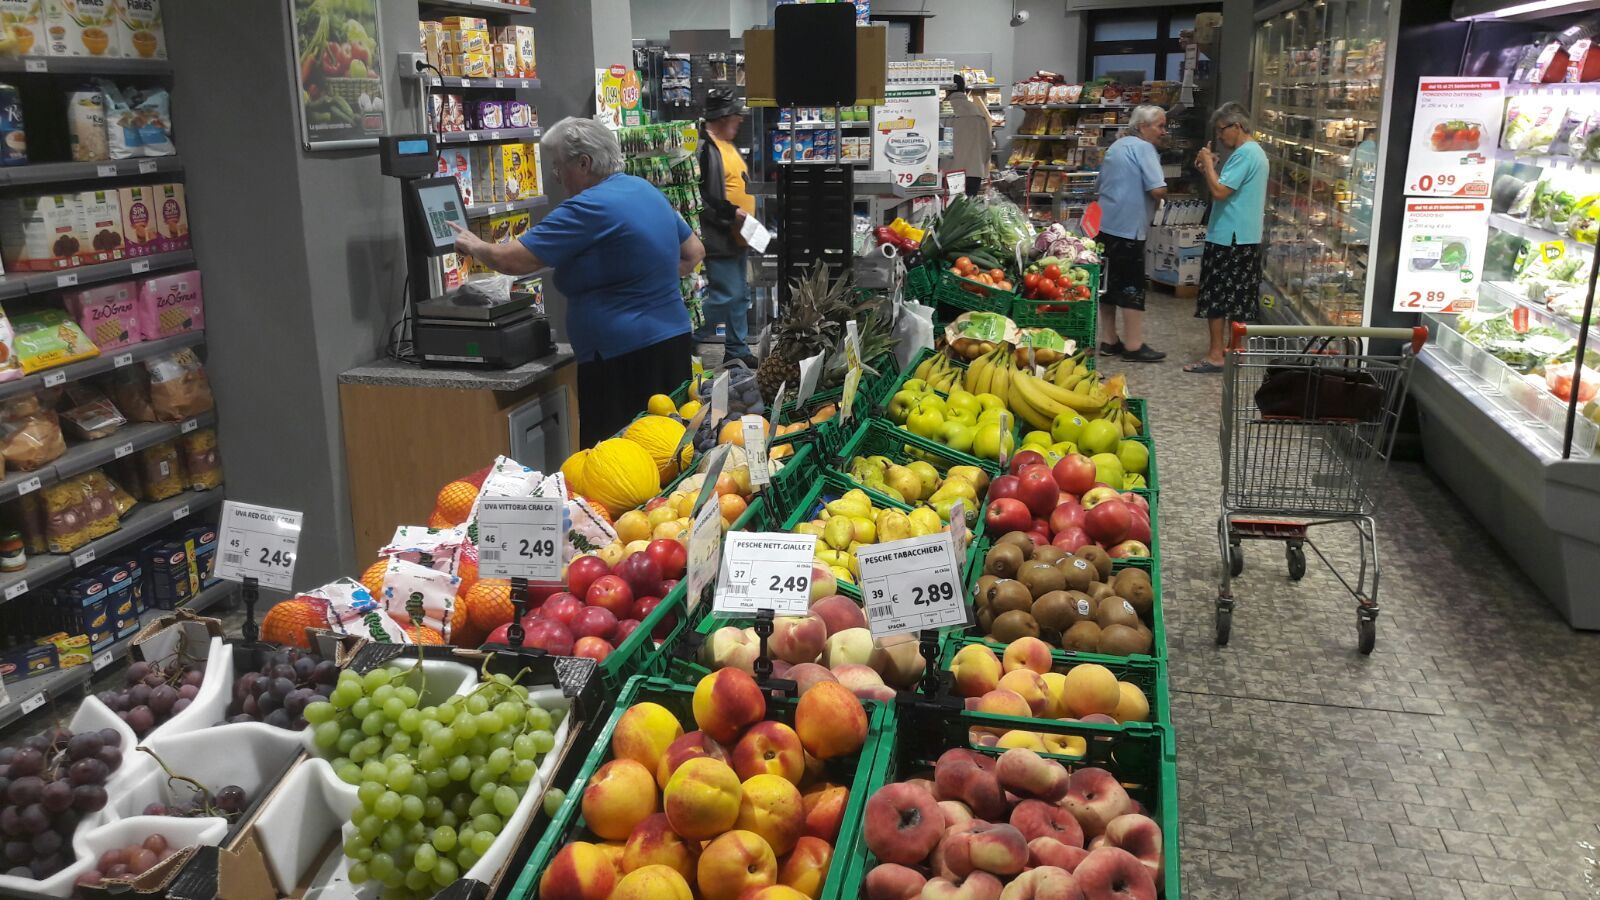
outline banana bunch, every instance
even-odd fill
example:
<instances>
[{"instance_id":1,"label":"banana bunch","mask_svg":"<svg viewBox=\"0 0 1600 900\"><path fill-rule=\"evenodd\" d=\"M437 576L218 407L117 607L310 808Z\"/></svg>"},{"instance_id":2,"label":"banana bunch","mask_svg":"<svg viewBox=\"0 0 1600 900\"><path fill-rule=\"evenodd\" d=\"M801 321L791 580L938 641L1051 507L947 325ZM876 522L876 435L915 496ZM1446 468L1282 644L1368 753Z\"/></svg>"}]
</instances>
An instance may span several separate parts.
<instances>
[{"instance_id":1,"label":"banana bunch","mask_svg":"<svg viewBox=\"0 0 1600 900\"><path fill-rule=\"evenodd\" d=\"M942 393L948 393L951 388L960 384L963 376L963 370L954 364L948 357L941 353L930 357L918 365L913 374L915 378L923 380L929 387Z\"/></svg>"},{"instance_id":2,"label":"banana bunch","mask_svg":"<svg viewBox=\"0 0 1600 900\"><path fill-rule=\"evenodd\" d=\"M1009 408L1036 430L1049 431L1056 417L1063 413L1098 414L1107 404L1108 400L1095 376L1086 371L1081 376L1075 372L1059 384L1018 369L1013 374L1007 399Z\"/></svg>"},{"instance_id":3,"label":"banana bunch","mask_svg":"<svg viewBox=\"0 0 1600 900\"><path fill-rule=\"evenodd\" d=\"M1135 414L1126 409L1125 403L1120 397L1107 403L1097 416L1107 420L1119 427L1122 437L1126 438L1138 435L1142 428L1142 422Z\"/></svg>"},{"instance_id":4,"label":"banana bunch","mask_svg":"<svg viewBox=\"0 0 1600 900\"><path fill-rule=\"evenodd\" d=\"M979 357L971 362L966 372L964 384L965 389L974 394L992 394L1001 398L1008 398L1011 381L1017 371L1011 357L1010 345L1002 344L990 353Z\"/></svg>"},{"instance_id":5,"label":"banana bunch","mask_svg":"<svg viewBox=\"0 0 1600 900\"><path fill-rule=\"evenodd\" d=\"M1086 364L1088 350L1081 350L1076 354L1058 361L1047 367L1043 377L1058 386L1071 388L1074 383L1068 380L1075 378L1081 379L1092 374Z\"/></svg>"}]
</instances>

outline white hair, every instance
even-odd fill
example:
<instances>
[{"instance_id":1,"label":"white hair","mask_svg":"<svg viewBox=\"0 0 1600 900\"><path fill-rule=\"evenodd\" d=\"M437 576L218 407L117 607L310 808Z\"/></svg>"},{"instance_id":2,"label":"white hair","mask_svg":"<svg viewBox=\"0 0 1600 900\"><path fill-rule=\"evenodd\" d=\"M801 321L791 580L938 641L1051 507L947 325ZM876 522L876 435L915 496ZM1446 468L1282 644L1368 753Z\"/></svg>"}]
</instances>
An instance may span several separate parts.
<instances>
[{"instance_id":1,"label":"white hair","mask_svg":"<svg viewBox=\"0 0 1600 900\"><path fill-rule=\"evenodd\" d=\"M1142 104L1137 106L1131 111L1128 123L1120 134L1127 136L1140 136L1140 130L1143 126L1154 123L1158 118L1165 116L1165 111L1162 107L1151 104Z\"/></svg>"},{"instance_id":2,"label":"white hair","mask_svg":"<svg viewBox=\"0 0 1600 900\"><path fill-rule=\"evenodd\" d=\"M580 157L587 156L591 161L590 171L595 177L604 178L622 171L623 163L619 144L613 132L598 121L586 118L569 117L559 121L545 132L540 142L542 153L547 157L547 164L556 167L563 166Z\"/></svg>"},{"instance_id":3,"label":"white hair","mask_svg":"<svg viewBox=\"0 0 1600 900\"><path fill-rule=\"evenodd\" d=\"M1251 131L1251 121L1249 111L1243 104L1236 102L1228 102L1219 107L1213 115L1212 120L1212 130L1232 125L1238 125L1247 133Z\"/></svg>"}]
</instances>

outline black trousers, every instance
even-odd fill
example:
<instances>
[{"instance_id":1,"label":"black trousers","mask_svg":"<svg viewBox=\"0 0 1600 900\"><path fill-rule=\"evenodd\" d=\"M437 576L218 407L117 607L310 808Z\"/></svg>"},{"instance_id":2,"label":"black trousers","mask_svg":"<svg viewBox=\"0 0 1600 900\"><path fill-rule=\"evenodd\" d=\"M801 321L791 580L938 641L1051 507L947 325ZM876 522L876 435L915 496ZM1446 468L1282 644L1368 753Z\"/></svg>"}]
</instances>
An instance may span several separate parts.
<instances>
[{"instance_id":1,"label":"black trousers","mask_svg":"<svg viewBox=\"0 0 1600 900\"><path fill-rule=\"evenodd\" d=\"M625 428L645 407L649 397L655 393L668 394L689 379L694 348L691 333L682 334L626 354L601 361L578 363L577 384L581 447L591 448Z\"/></svg>"},{"instance_id":2,"label":"black trousers","mask_svg":"<svg viewBox=\"0 0 1600 900\"><path fill-rule=\"evenodd\" d=\"M978 176L968 175L965 180L965 192L967 196L976 196L981 193L983 185L983 178Z\"/></svg>"}]
</instances>

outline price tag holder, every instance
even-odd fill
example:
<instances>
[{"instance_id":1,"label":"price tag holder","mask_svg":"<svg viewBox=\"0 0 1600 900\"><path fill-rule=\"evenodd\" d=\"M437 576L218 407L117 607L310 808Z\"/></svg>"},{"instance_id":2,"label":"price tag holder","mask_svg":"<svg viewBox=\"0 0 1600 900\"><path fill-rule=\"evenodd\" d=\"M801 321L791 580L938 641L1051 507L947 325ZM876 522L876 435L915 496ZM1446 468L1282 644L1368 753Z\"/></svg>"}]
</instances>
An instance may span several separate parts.
<instances>
[{"instance_id":1,"label":"price tag holder","mask_svg":"<svg viewBox=\"0 0 1600 900\"><path fill-rule=\"evenodd\" d=\"M42 380L44 387L54 387L65 383L67 374L63 371L57 370L45 374Z\"/></svg>"},{"instance_id":2,"label":"price tag holder","mask_svg":"<svg viewBox=\"0 0 1600 900\"><path fill-rule=\"evenodd\" d=\"M172 513L172 520L176 522L181 520L190 514L190 508L186 503L174 509Z\"/></svg>"},{"instance_id":3,"label":"price tag holder","mask_svg":"<svg viewBox=\"0 0 1600 900\"><path fill-rule=\"evenodd\" d=\"M713 428L719 427L724 419L728 414L730 407L731 375L728 371L718 374L713 382L711 392L711 418Z\"/></svg>"},{"instance_id":4,"label":"price tag holder","mask_svg":"<svg viewBox=\"0 0 1600 900\"><path fill-rule=\"evenodd\" d=\"M475 131L471 131L467 133L467 137L469 142L477 142L479 139L479 133Z\"/></svg>"},{"instance_id":5,"label":"price tag holder","mask_svg":"<svg viewBox=\"0 0 1600 900\"><path fill-rule=\"evenodd\" d=\"M744 445L747 456L750 482L753 488L761 487L770 483L766 431L766 420L756 414L749 414L741 417Z\"/></svg>"},{"instance_id":6,"label":"price tag holder","mask_svg":"<svg viewBox=\"0 0 1600 900\"><path fill-rule=\"evenodd\" d=\"M17 489L18 496L22 496L38 490L43 485L39 476L33 476L24 480L18 484Z\"/></svg>"},{"instance_id":7,"label":"price tag holder","mask_svg":"<svg viewBox=\"0 0 1600 900\"><path fill-rule=\"evenodd\" d=\"M806 401L814 391L823 367L824 353L819 353L800 362L800 379L794 404L797 409L803 406Z\"/></svg>"},{"instance_id":8,"label":"price tag holder","mask_svg":"<svg viewBox=\"0 0 1600 900\"><path fill-rule=\"evenodd\" d=\"M494 86L497 88L503 88L505 85L504 80L497 77L494 81Z\"/></svg>"},{"instance_id":9,"label":"price tag holder","mask_svg":"<svg viewBox=\"0 0 1600 900\"><path fill-rule=\"evenodd\" d=\"M564 500L556 497L506 498L483 498L480 502L477 522L480 573L485 577L506 578L521 577L531 582L552 583L561 581L562 552L564 547L563 526Z\"/></svg>"},{"instance_id":10,"label":"price tag holder","mask_svg":"<svg viewBox=\"0 0 1600 900\"><path fill-rule=\"evenodd\" d=\"M74 286L78 284L78 277L77 273L65 273L57 276L56 281L57 287L63 287Z\"/></svg>"},{"instance_id":11,"label":"price tag holder","mask_svg":"<svg viewBox=\"0 0 1600 900\"><path fill-rule=\"evenodd\" d=\"M107 650L96 656L93 661L92 665L95 672L99 672L111 664L114 658L111 651Z\"/></svg>"},{"instance_id":12,"label":"price tag holder","mask_svg":"<svg viewBox=\"0 0 1600 900\"><path fill-rule=\"evenodd\" d=\"M19 706L20 713L25 716L43 707L46 699L44 693L41 692L22 702Z\"/></svg>"},{"instance_id":13,"label":"price tag holder","mask_svg":"<svg viewBox=\"0 0 1600 900\"><path fill-rule=\"evenodd\" d=\"M215 573L219 578L240 582L254 577L260 585L286 591L291 589L303 519L301 512L225 500L221 518L219 540L221 550L215 566Z\"/></svg>"},{"instance_id":14,"label":"price tag holder","mask_svg":"<svg viewBox=\"0 0 1600 900\"><path fill-rule=\"evenodd\" d=\"M97 168L97 176L102 178L109 177L114 177L118 174L116 165L99 165Z\"/></svg>"},{"instance_id":15,"label":"price tag holder","mask_svg":"<svg viewBox=\"0 0 1600 900\"><path fill-rule=\"evenodd\" d=\"M48 71L48 65L46 60L42 59L27 59L25 62L25 71L33 73L43 73Z\"/></svg>"},{"instance_id":16,"label":"price tag holder","mask_svg":"<svg viewBox=\"0 0 1600 900\"><path fill-rule=\"evenodd\" d=\"M730 532L726 537L713 611L718 614L732 616L748 616L761 609L771 609L777 615L805 615L810 608L810 580L815 552L816 536L781 533Z\"/></svg>"},{"instance_id":17,"label":"price tag holder","mask_svg":"<svg viewBox=\"0 0 1600 900\"><path fill-rule=\"evenodd\" d=\"M147 161L138 163L138 173L142 175L147 174L154 174L157 170L157 164L152 161Z\"/></svg>"},{"instance_id":18,"label":"price tag holder","mask_svg":"<svg viewBox=\"0 0 1600 900\"><path fill-rule=\"evenodd\" d=\"M461 79L460 86L465 88L473 86L470 78L465 78L465 77Z\"/></svg>"},{"instance_id":19,"label":"price tag holder","mask_svg":"<svg viewBox=\"0 0 1600 900\"><path fill-rule=\"evenodd\" d=\"M96 560L96 551L92 548L86 548L73 555L72 560L75 568L80 568Z\"/></svg>"},{"instance_id":20,"label":"price tag holder","mask_svg":"<svg viewBox=\"0 0 1600 900\"><path fill-rule=\"evenodd\" d=\"M121 368L130 365L133 361L133 354L130 352L125 352L116 355L113 360L114 368Z\"/></svg>"},{"instance_id":21,"label":"price tag holder","mask_svg":"<svg viewBox=\"0 0 1600 900\"><path fill-rule=\"evenodd\" d=\"M150 268L150 261L147 259L137 260L132 262L130 268L132 274L140 274L148 272Z\"/></svg>"},{"instance_id":22,"label":"price tag holder","mask_svg":"<svg viewBox=\"0 0 1600 900\"><path fill-rule=\"evenodd\" d=\"M121 459L132 454L134 450L133 442L126 442L114 448L114 458Z\"/></svg>"},{"instance_id":23,"label":"price tag holder","mask_svg":"<svg viewBox=\"0 0 1600 900\"><path fill-rule=\"evenodd\" d=\"M24 579L6 588L4 592L4 598L7 602L13 600L27 592L29 588L28 582Z\"/></svg>"},{"instance_id":24,"label":"price tag holder","mask_svg":"<svg viewBox=\"0 0 1600 900\"><path fill-rule=\"evenodd\" d=\"M968 621L959 565L949 537L943 532L857 548L857 558L869 628L874 637L963 625Z\"/></svg>"},{"instance_id":25,"label":"price tag holder","mask_svg":"<svg viewBox=\"0 0 1600 900\"><path fill-rule=\"evenodd\" d=\"M198 427L198 421L195 419L189 419L182 423L180 427L180 432L183 434L187 434L195 431Z\"/></svg>"},{"instance_id":26,"label":"price tag holder","mask_svg":"<svg viewBox=\"0 0 1600 900\"><path fill-rule=\"evenodd\" d=\"M713 492L702 491L697 500L690 532L687 567L687 606L692 610L698 606L706 588L716 582L719 568L722 537L720 505L708 502ZM712 451L706 462L706 481L713 484L720 475L730 451L726 444Z\"/></svg>"}]
</instances>

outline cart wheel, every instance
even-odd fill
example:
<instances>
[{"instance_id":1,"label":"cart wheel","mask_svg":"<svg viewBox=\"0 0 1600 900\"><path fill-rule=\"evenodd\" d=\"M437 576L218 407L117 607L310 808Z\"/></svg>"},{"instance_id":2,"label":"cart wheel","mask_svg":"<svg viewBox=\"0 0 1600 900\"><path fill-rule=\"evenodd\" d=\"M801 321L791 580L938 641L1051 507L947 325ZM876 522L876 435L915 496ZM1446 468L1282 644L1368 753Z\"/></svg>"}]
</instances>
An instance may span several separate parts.
<instances>
[{"instance_id":1,"label":"cart wheel","mask_svg":"<svg viewBox=\"0 0 1600 900\"><path fill-rule=\"evenodd\" d=\"M1358 616L1358 650L1365 655L1370 655L1375 647L1375 620L1364 616Z\"/></svg>"},{"instance_id":2,"label":"cart wheel","mask_svg":"<svg viewBox=\"0 0 1600 900\"><path fill-rule=\"evenodd\" d=\"M1231 609L1225 607L1219 602L1216 612L1216 627L1215 638L1217 646L1227 646L1231 635Z\"/></svg>"},{"instance_id":3,"label":"cart wheel","mask_svg":"<svg viewBox=\"0 0 1600 900\"><path fill-rule=\"evenodd\" d=\"M1286 546L1286 552L1289 577L1296 582L1306 574L1306 558L1302 547L1290 544Z\"/></svg>"},{"instance_id":4,"label":"cart wheel","mask_svg":"<svg viewBox=\"0 0 1600 900\"><path fill-rule=\"evenodd\" d=\"M1236 578L1244 571L1245 562L1241 543L1231 543L1229 556L1230 562L1230 577Z\"/></svg>"}]
</instances>

